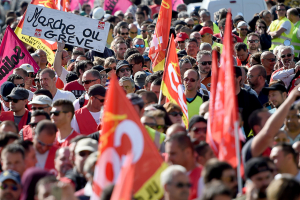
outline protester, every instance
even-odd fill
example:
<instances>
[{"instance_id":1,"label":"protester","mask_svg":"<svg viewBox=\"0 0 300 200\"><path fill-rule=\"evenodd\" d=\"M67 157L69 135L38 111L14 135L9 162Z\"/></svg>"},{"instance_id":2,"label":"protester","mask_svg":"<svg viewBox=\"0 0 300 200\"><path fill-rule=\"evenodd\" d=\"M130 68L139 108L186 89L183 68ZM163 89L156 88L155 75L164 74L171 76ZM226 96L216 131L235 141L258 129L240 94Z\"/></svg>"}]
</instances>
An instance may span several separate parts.
<instances>
[{"instance_id":1,"label":"protester","mask_svg":"<svg viewBox=\"0 0 300 200\"><path fill-rule=\"evenodd\" d=\"M202 141L206 141L207 124L207 120L200 116L195 115L195 116L192 117L189 122L188 133L191 138L195 143L199 143Z\"/></svg>"},{"instance_id":2,"label":"protester","mask_svg":"<svg viewBox=\"0 0 300 200\"><path fill-rule=\"evenodd\" d=\"M214 153L210 147L207 143L202 141L203 142L201 142L197 145L195 147L195 152L197 153L196 157L197 163L201 165L201 166L205 166L205 165L211 158L215 158L215 157Z\"/></svg>"},{"instance_id":3,"label":"protester","mask_svg":"<svg viewBox=\"0 0 300 200\"><path fill-rule=\"evenodd\" d=\"M70 152L69 147L63 147L61 148L60 148L56 151L54 163L55 163L55 168L58 173L57 174L57 179L63 178L68 170L72 169L73 166L72 165L70 156Z\"/></svg>"},{"instance_id":4,"label":"protester","mask_svg":"<svg viewBox=\"0 0 300 200\"><path fill-rule=\"evenodd\" d=\"M2 168L4 171L7 170L12 170L18 172L21 177L26 169L25 162L25 151L23 147L21 145L17 144L9 144L2 150L1 155L1 162Z\"/></svg>"},{"instance_id":5,"label":"protester","mask_svg":"<svg viewBox=\"0 0 300 200\"><path fill-rule=\"evenodd\" d=\"M1 185L0 190L0 199L3 199L19 200L21 195L22 188L21 183L21 179L20 175L16 172L12 170L4 170L0 175L0 181Z\"/></svg>"}]
</instances>

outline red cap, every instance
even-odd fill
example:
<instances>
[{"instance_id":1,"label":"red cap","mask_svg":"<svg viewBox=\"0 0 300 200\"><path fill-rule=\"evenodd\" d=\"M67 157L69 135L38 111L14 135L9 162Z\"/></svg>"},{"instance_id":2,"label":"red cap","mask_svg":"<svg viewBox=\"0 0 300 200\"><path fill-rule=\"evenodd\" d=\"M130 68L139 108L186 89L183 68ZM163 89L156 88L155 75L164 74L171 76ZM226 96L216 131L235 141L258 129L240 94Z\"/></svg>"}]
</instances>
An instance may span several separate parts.
<instances>
[{"instance_id":1,"label":"red cap","mask_svg":"<svg viewBox=\"0 0 300 200\"><path fill-rule=\"evenodd\" d=\"M202 29L198 32L202 35L206 34L204 33L208 33L212 35L213 35L213 30L209 27L202 27Z\"/></svg>"},{"instance_id":2,"label":"red cap","mask_svg":"<svg viewBox=\"0 0 300 200\"><path fill-rule=\"evenodd\" d=\"M181 32L177 34L175 41L185 41L186 39L190 39L189 38L188 34L184 32Z\"/></svg>"}]
</instances>

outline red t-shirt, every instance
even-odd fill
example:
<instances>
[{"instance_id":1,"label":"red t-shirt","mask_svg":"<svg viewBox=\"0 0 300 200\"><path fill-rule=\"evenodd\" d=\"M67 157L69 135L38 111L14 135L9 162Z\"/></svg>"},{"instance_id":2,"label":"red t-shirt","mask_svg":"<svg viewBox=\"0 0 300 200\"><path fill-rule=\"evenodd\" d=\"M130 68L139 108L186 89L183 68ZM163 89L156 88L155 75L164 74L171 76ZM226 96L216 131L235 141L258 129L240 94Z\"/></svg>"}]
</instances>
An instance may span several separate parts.
<instances>
[{"instance_id":1,"label":"red t-shirt","mask_svg":"<svg viewBox=\"0 0 300 200\"><path fill-rule=\"evenodd\" d=\"M64 139L63 142L60 143L58 140L58 136L59 132L56 133L55 145L60 148L62 147L66 147L70 145L70 141L75 137L81 134L77 133L74 129L71 134Z\"/></svg>"},{"instance_id":2,"label":"red t-shirt","mask_svg":"<svg viewBox=\"0 0 300 200\"><path fill-rule=\"evenodd\" d=\"M157 13L159 13L160 7L160 5L155 4L150 6L149 6L151 10L151 18L153 18L153 15Z\"/></svg>"},{"instance_id":3,"label":"red t-shirt","mask_svg":"<svg viewBox=\"0 0 300 200\"><path fill-rule=\"evenodd\" d=\"M70 82L65 85L64 89L65 91L69 91L73 93L77 99L78 98L85 92L85 91L84 87L78 83L78 80L77 80Z\"/></svg>"}]
</instances>

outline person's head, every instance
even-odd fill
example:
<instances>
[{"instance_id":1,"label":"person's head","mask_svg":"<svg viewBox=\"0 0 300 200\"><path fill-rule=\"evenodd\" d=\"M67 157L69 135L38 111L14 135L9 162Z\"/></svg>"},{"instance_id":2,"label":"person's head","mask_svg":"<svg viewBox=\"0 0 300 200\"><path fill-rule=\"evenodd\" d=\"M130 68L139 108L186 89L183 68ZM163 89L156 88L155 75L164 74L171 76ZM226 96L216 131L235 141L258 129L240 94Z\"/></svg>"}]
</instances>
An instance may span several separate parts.
<instances>
[{"instance_id":1,"label":"person's head","mask_svg":"<svg viewBox=\"0 0 300 200\"><path fill-rule=\"evenodd\" d=\"M299 13L297 9L295 8L290 8L287 12L287 18L293 23L297 23L295 22L299 21Z\"/></svg>"},{"instance_id":2,"label":"person's head","mask_svg":"<svg viewBox=\"0 0 300 200\"><path fill-rule=\"evenodd\" d=\"M42 110L48 113L49 115L52 108L52 99L49 97L45 95L37 95L39 96L34 96L32 100L29 104L30 105L32 105L31 110L34 111L38 110Z\"/></svg>"},{"instance_id":3,"label":"person's head","mask_svg":"<svg viewBox=\"0 0 300 200\"><path fill-rule=\"evenodd\" d=\"M266 33L267 29L267 25L265 21L261 19L260 19L258 20L257 21L255 27L255 28L256 33L262 33L260 32L265 33Z\"/></svg>"},{"instance_id":4,"label":"person's head","mask_svg":"<svg viewBox=\"0 0 300 200\"><path fill-rule=\"evenodd\" d=\"M117 41L114 46L115 47L116 59L120 60L124 60L124 55L127 49L127 45L126 45L125 41L120 40L122 41Z\"/></svg>"},{"instance_id":5,"label":"person's head","mask_svg":"<svg viewBox=\"0 0 300 200\"><path fill-rule=\"evenodd\" d=\"M99 84L96 84L90 87L88 92L89 98L89 103L91 103L91 106L96 109L100 111L102 106L104 105L105 99L106 90L103 86Z\"/></svg>"},{"instance_id":6,"label":"person's head","mask_svg":"<svg viewBox=\"0 0 300 200\"><path fill-rule=\"evenodd\" d=\"M44 67L45 67L48 61L47 60L47 56L46 52L41 49L39 49L34 52L37 53L39 55L40 59L40 64Z\"/></svg>"},{"instance_id":7,"label":"person's head","mask_svg":"<svg viewBox=\"0 0 300 200\"><path fill-rule=\"evenodd\" d=\"M215 154L214 153L210 147L209 144L204 141L201 141L199 144L194 147L196 155L196 159L198 163L202 166L206 166L205 165L211 158L215 158Z\"/></svg>"},{"instance_id":8,"label":"person's head","mask_svg":"<svg viewBox=\"0 0 300 200\"><path fill-rule=\"evenodd\" d=\"M209 43L205 42L202 42L199 49L201 50L199 51L212 51L212 47Z\"/></svg>"},{"instance_id":9,"label":"person's head","mask_svg":"<svg viewBox=\"0 0 300 200\"><path fill-rule=\"evenodd\" d=\"M166 115L164 111L158 109L154 110L146 111L147 110L147 106L145 109L144 115L143 116L147 117L145 118L150 118L155 120L155 124L147 123L145 124L152 128L158 131L158 132L165 133L166 129L166 123L165 119Z\"/></svg>"},{"instance_id":10,"label":"person's head","mask_svg":"<svg viewBox=\"0 0 300 200\"><path fill-rule=\"evenodd\" d=\"M82 11L84 11L86 15L90 15L91 10L91 6L88 4L86 3L82 5Z\"/></svg>"},{"instance_id":11,"label":"person's head","mask_svg":"<svg viewBox=\"0 0 300 200\"><path fill-rule=\"evenodd\" d=\"M37 125L40 121L45 120L45 119L50 120L50 111L49 113L45 111L41 110L37 110L33 112L31 116L30 123L28 124L30 127L34 136L35 132L35 129Z\"/></svg>"},{"instance_id":12,"label":"person's head","mask_svg":"<svg viewBox=\"0 0 300 200\"><path fill-rule=\"evenodd\" d=\"M83 74L82 79L82 83L86 92L88 92L89 88L94 85L97 84L101 84L101 76L99 72L100 71L98 71L94 69L92 69L85 71Z\"/></svg>"},{"instance_id":13,"label":"person's head","mask_svg":"<svg viewBox=\"0 0 300 200\"><path fill-rule=\"evenodd\" d=\"M15 122L6 120L6 121L1 122L0 125L0 133L6 132L10 132L18 134L19 130L18 131L18 126Z\"/></svg>"},{"instance_id":14,"label":"person's head","mask_svg":"<svg viewBox=\"0 0 300 200\"><path fill-rule=\"evenodd\" d=\"M12 82L15 86L16 87L23 87L23 88L25 87L24 78L21 76L17 74L12 74L8 76L7 81Z\"/></svg>"},{"instance_id":15,"label":"person's head","mask_svg":"<svg viewBox=\"0 0 300 200\"><path fill-rule=\"evenodd\" d=\"M89 70L93 67L93 63L90 61L89 61L83 60L85 61L80 61L75 64L75 71L78 77L81 78L82 78L83 75L85 71Z\"/></svg>"},{"instance_id":16,"label":"person's head","mask_svg":"<svg viewBox=\"0 0 300 200\"><path fill-rule=\"evenodd\" d=\"M186 25L189 29L193 29L194 25L194 20L191 18L187 18L183 21L185 21Z\"/></svg>"},{"instance_id":17,"label":"person's head","mask_svg":"<svg viewBox=\"0 0 300 200\"><path fill-rule=\"evenodd\" d=\"M240 21L237 26L237 31L239 32L239 36L244 37L246 37L248 32L248 24L244 21Z\"/></svg>"},{"instance_id":18,"label":"person's head","mask_svg":"<svg viewBox=\"0 0 300 200\"><path fill-rule=\"evenodd\" d=\"M135 89L135 84L133 80L134 79L129 78L131 77L124 77L126 76L122 77L119 81L119 85L123 88L126 93L126 94L133 93L134 93Z\"/></svg>"},{"instance_id":19,"label":"person's head","mask_svg":"<svg viewBox=\"0 0 300 200\"><path fill-rule=\"evenodd\" d=\"M187 41L186 39L185 45L185 49L187 53L187 55L191 56L192 57L196 58L197 54L199 50L199 45L196 39L188 39Z\"/></svg>"},{"instance_id":20,"label":"person's head","mask_svg":"<svg viewBox=\"0 0 300 200\"><path fill-rule=\"evenodd\" d=\"M98 143L96 140L89 138L85 138L80 140L79 140L76 145L75 151L74 164L77 171L79 173L83 174L83 170L84 164L89 155L94 152L97 151L98 147Z\"/></svg>"},{"instance_id":21,"label":"person's head","mask_svg":"<svg viewBox=\"0 0 300 200\"><path fill-rule=\"evenodd\" d=\"M273 160L274 163L279 173L289 173L291 174L293 169L298 168L297 155L295 151L290 144L279 144L274 147L273 147L270 155L270 159Z\"/></svg>"},{"instance_id":22,"label":"person's head","mask_svg":"<svg viewBox=\"0 0 300 200\"><path fill-rule=\"evenodd\" d=\"M129 36L129 28L126 26L118 26L117 29L117 36L119 36L123 38L123 39L127 39Z\"/></svg>"},{"instance_id":23,"label":"person's head","mask_svg":"<svg viewBox=\"0 0 300 200\"><path fill-rule=\"evenodd\" d=\"M292 105L284 122L286 130L289 131L294 132L300 129L299 111L299 109L297 109L297 106L293 105Z\"/></svg>"},{"instance_id":24,"label":"person's head","mask_svg":"<svg viewBox=\"0 0 300 200\"><path fill-rule=\"evenodd\" d=\"M145 84L145 80L148 75L147 74L145 71L139 71L135 73L133 78L136 86L138 86L140 88L144 88Z\"/></svg>"},{"instance_id":25,"label":"person's head","mask_svg":"<svg viewBox=\"0 0 300 200\"><path fill-rule=\"evenodd\" d=\"M275 145L283 143L289 143L290 141L287 135L287 132L284 130L279 130L275 136L274 137L273 144ZM293 148L295 149L294 146Z\"/></svg>"},{"instance_id":26,"label":"person's head","mask_svg":"<svg viewBox=\"0 0 300 200\"><path fill-rule=\"evenodd\" d=\"M212 29L214 32L214 26L213 28L214 25L212 21L208 20L209 21L204 22L203 26L204 24L204 27L208 27Z\"/></svg>"},{"instance_id":27,"label":"person's head","mask_svg":"<svg viewBox=\"0 0 300 200\"><path fill-rule=\"evenodd\" d=\"M209 101L204 101L206 102L203 102L199 108L199 115L203 117L205 117L206 113L210 112L209 111Z\"/></svg>"},{"instance_id":28,"label":"person's head","mask_svg":"<svg viewBox=\"0 0 300 200\"><path fill-rule=\"evenodd\" d=\"M223 183L221 181L213 180L213 181L207 184L206 185L201 198L200 200L228 200L232 199L232 195L230 189Z\"/></svg>"},{"instance_id":29,"label":"person's head","mask_svg":"<svg viewBox=\"0 0 300 200\"><path fill-rule=\"evenodd\" d=\"M46 153L49 149L53 147L55 141L57 129L56 125L49 120L41 120L36 126L35 130L35 134L33 140L35 150L40 154L42 154Z\"/></svg>"},{"instance_id":30,"label":"person's head","mask_svg":"<svg viewBox=\"0 0 300 200\"><path fill-rule=\"evenodd\" d=\"M245 164L245 176L246 178L251 180L254 185L254 186L258 191L258 197L264 199L262 198L266 198L266 190L273 178L271 170L268 165L267 161L264 158L260 157L256 157L251 159Z\"/></svg>"},{"instance_id":31,"label":"person's head","mask_svg":"<svg viewBox=\"0 0 300 200\"><path fill-rule=\"evenodd\" d=\"M200 79L199 74L196 70L192 69L188 69L190 70L187 70L184 74L183 80L186 91L184 92L190 91L188 92L193 92L199 89L198 88L198 87Z\"/></svg>"},{"instance_id":32,"label":"person's head","mask_svg":"<svg viewBox=\"0 0 300 200\"><path fill-rule=\"evenodd\" d=\"M261 56L261 63L265 68L266 70L270 71L274 69L274 65L276 64L276 59L275 55L271 52L270 51L266 51L262 53Z\"/></svg>"},{"instance_id":33,"label":"person's head","mask_svg":"<svg viewBox=\"0 0 300 200\"><path fill-rule=\"evenodd\" d=\"M198 46L202 45L201 44L201 34L198 32L193 32L192 34L191 32L190 39L196 39L198 43Z\"/></svg>"},{"instance_id":34,"label":"person's head","mask_svg":"<svg viewBox=\"0 0 300 200\"><path fill-rule=\"evenodd\" d=\"M267 77L265 68L261 65L254 65L248 70L247 77L248 84L250 85L252 89L254 89L262 87L266 84L265 83Z\"/></svg>"},{"instance_id":35,"label":"person's head","mask_svg":"<svg viewBox=\"0 0 300 200\"><path fill-rule=\"evenodd\" d=\"M176 8L176 10L178 13L183 11L187 11L187 7L186 4L182 3L184 4L178 4Z\"/></svg>"},{"instance_id":36,"label":"person's head","mask_svg":"<svg viewBox=\"0 0 300 200\"><path fill-rule=\"evenodd\" d=\"M236 43L234 47L235 49L236 54L238 59L243 62L244 61L248 58L248 51L247 46L246 44L241 42L242 43Z\"/></svg>"},{"instance_id":37,"label":"person's head","mask_svg":"<svg viewBox=\"0 0 300 200\"><path fill-rule=\"evenodd\" d=\"M23 147L21 145L12 143L14 144L12 144L7 145L2 151L1 154L1 161L2 169L5 170L13 170L17 172L22 176L26 168L25 163L25 151Z\"/></svg>"},{"instance_id":38,"label":"person's head","mask_svg":"<svg viewBox=\"0 0 300 200\"><path fill-rule=\"evenodd\" d=\"M38 200L42 200L46 199L50 196L51 196L53 186L58 182L57 178L53 175L49 175L42 178L36 183L35 192L35 199Z\"/></svg>"},{"instance_id":39,"label":"person's head","mask_svg":"<svg viewBox=\"0 0 300 200\"><path fill-rule=\"evenodd\" d=\"M264 108L262 109L258 109L252 112L250 116L249 115L248 123L250 127L253 131L255 135L259 133L260 131L264 126L266 122L269 118L271 115L268 111L268 110Z\"/></svg>"},{"instance_id":40,"label":"person's head","mask_svg":"<svg viewBox=\"0 0 300 200\"><path fill-rule=\"evenodd\" d=\"M10 102L9 104L10 110L16 113L21 112L25 110L25 107L28 102L28 99L29 93L26 89L19 87L15 87L7 97L9 102Z\"/></svg>"},{"instance_id":41,"label":"person's head","mask_svg":"<svg viewBox=\"0 0 300 200\"><path fill-rule=\"evenodd\" d=\"M234 170L231 165L224 161L220 161L215 158L213 158L206 162L206 163L203 169L202 174L203 180L205 185L213 181L214 180L218 180L220 181L230 189L232 197L235 197L237 191L237 187L236 174Z\"/></svg>"},{"instance_id":42,"label":"person's head","mask_svg":"<svg viewBox=\"0 0 300 200\"><path fill-rule=\"evenodd\" d=\"M140 11L141 12L136 12L135 15L136 20L139 25L141 25L145 20L145 14L144 13Z\"/></svg>"},{"instance_id":43,"label":"person's head","mask_svg":"<svg viewBox=\"0 0 300 200\"><path fill-rule=\"evenodd\" d=\"M266 22L266 27L270 25L271 24L273 19L271 18L273 18L271 12L267 10L265 10L262 14L262 20ZM266 28L265 30L267 30Z\"/></svg>"},{"instance_id":44,"label":"person's head","mask_svg":"<svg viewBox=\"0 0 300 200\"><path fill-rule=\"evenodd\" d=\"M133 48L139 49L138 50L141 55L144 53L145 49L145 43L143 39L141 38L134 38L133 41Z\"/></svg>"},{"instance_id":45,"label":"person's head","mask_svg":"<svg viewBox=\"0 0 300 200\"><path fill-rule=\"evenodd\" d=\"M70 125L74 114L75 112L73 104L71 101L63 99L59 99L61 100L56 100L53 104L52 109L50 113L51 119L58 129L65 127L66 125Z\"/></svg>"},{"instance_id":46,"label":"person's head","mask_svg":"<svg viewBox=\"0 0 300 200\"><path fill-rule=\"evenodd\" d=\"M53 100L53 96L49 90L44 89L40 89L34 92L34 96L44 95L47 96L52 100Z\"/></svg>"},{"instance_id":47,"label":"person's head","mask_svg":"<svg viewBox=\"0 0 300 200\"><path fill-rule=\"evenodd\" d=\"M262 92L267 95L268 95L269 101L274 107L279 108L280 105L284 102L287 97L287 91L285 87L285 86L279 83L274 83L276 84L273 84L268 87L263 88Z\"/></svg>"},{"instance_id":48,"label":"person's head","mask_svg":"<svg viewBox=\"0 0 300 200\"><path fill-rule=\"evenodd\" d=\"M212 44L212 42L213 30L209 27L202 27L202 28L199 33L201 34L201 40L202 42L206 42L210 44Z\"/></svg>"},{"instance_id":49,"label":"person's head","mask_svg":"<svg viewBox=\"0 0 300 200\"><path fill-rule=\"evenodd\" d=\"M169 117L173 124L177 123L181 124L182 122L182 118L183 114L181 108L176 104L169 102L164 104L164 108L165 108Z\"/></svg>"},{"instance_id":50,"label":"person's head","mask_svg":"<svg viewBox=\"0 0 300 200\"><path fill-rule=\"evenodd\" d=\"M189 136L184 132L179 132L170 136L168 140L166 140L165 149L166 154L167 152L168 158L167 162L174 165L180 165L185 167L189 164L195 162L193 145L191 141Z\"/></svg>"},{"instance_id":51,"label":"person's head","mask_svg":"<svg viewBox=\"0 0 300 200\"><path fill-rule=\"evenodd\" d=\"M36 153L33 147L33 142L32 142L28 140L20 140L16 143L22 146L24 148L25 152L25 168L27 169L32 167L36 167L35 166L37 162Z\"/></svg>"},{"instance_id":52,"label":"person's head","mask_svg":"<svg viewBox=\"0 0 300 200\"><path fill-rule=\"evenodd\" d=\"M162 172L160 176L161 184L165 191L165 197L169 199L183 200L187 200L189 196L189 189L191 188L191 184L189 178L186 173L186 169L182 166L178 165L173 165L171 166L170 166Z\"/></svg>"},{"instance_id":53,"label":"person's head","mask_svg":"<svg viewBox=\"0 0 300 200\"><path fill-rule=\"evenodd\" d=\"M210 51L206 51L204 49L203 51L199 51L197 55L197 61L200 75L201 74L207 74L211 71L212 63L212 55Z\"/></svg>"},{"instance_id":54,"label":"person's head","mask_svg":"<svg viewBox=\"0 0 300 200\"><path fill-rule=\"evenodd\" d=\"M105 59L104 68L110 71L107 72L108 77L111 77L112 73L115 74L116 72L116 65L117 63L115 58L113 57L109 57Z\"/></svg>"},{"instance_id":55,"label":"person's head","mask_svg":"<svg viewBox=\"0 0 300 200\"><path fill-rule=\"evenodd\" d=\"M43 69L40 73L40 83L43 89L46 89L50 91L51 92L56 90L56 81L55 72L49 68L45 68L47 69Z\"/></svg>"},{"instance_id":56,"label":"person's head","mask_svg":"<svg viewBox=\"0 0 300 200\"><path fill-rule=\"evenodd\" d=\"M131 38L135 38L137 36L138 30L136 25L132 23L130 24L129 25L129 35Z\"/></svg>"},{"instance_id":57,"label":"person's head","mask_svg":"<svg viewBox=\"0 0 300 200\"><path fill-rule=\"evenodd\" d=\"M126 77L130 77L132 73L132 70L129 63L125 60L120 60L122 61L119 61L116 67L116 74L118 78Z\"/></svg>"},{"instance_id":58,"label":"person's head","mask_svg":"<svg viewBox=\"0 0 300 200\"><path fill-rule=\"evenodd\" d=\"M279 51L279 55L280 59L284 66L284 67L289 68L292 61L293 61L294 57L294 49L292 47L288 46L285 46L281 47Z\"/></svg>"},{"instance_id":59,"label":"person's head","mask_svg":"<svg viewBox=\"0 0 300 200\"><path fill-rule=\"evenodd\" d=\"M21 178L18 172L11 170L4 170L0 175L0 199L7 200L18 200L20 199L22 187L21 186Z\"/></svg>"},{"instance_id":60,"label":"person's head","mask_svg":"<svg viewBox=\"0 0 300 200\"><path fill-rule=\"evenodd\" d=\"M237 27L239 22L244 21L244 17L240 15L238 15L234 17L233 20L233 24L236 29Z\"/></svg>"},{"instance_id":61,"label":"person's head","mask_svg":"<svg viewBox=\"0 0 300 200\"><path fill-rule=\"evenodd\" d=\"M132 13L131 12L126 12L124 15L124 19L122 20L128 23L128 24L132 24L134 20L134 17Z\"/></svg>"},{"instance_id":62,"label":"person's head","mask_svg":"<svg viewBox=\"0 0 300 200\"><path fill-rule=\"evenodd\" d=\"M278 3L276 7L276 13L279 19L283 18L284 16L285 18L286 12L286 6L282 3Z\"/></svg>"},{"instance_id":63,"label":"person's head","mask_svg":"<svg viewBox=\"0 0 300 200\"><path fill-rule=\"evenodd\" d=\"M60 177L64 177L64 176L68 170L72 169L72 165L70 157L70 151L69 147L61 147L63 148L59 148L56 152L54 162L55 168L60 175Z\"/></svg>"},{"instance_id":64,"label":"person's head","mask_svg":"<svg viewBox=\"0 0 300 200\"><path fill-rule=\"evenodd\" d=\"M154 92L150 91L146 91L142 93L139 96L143 99L144 103L144 105L145 107L149 105L158 103L158 98L156 94Z\"/></svg>"},{"instance_id":65,"label":"person's head","mask_svg":"<svg viewBox=\"0 0 300 200\"><path fill-rule=\"evenodd\" d=\"M176 36L175 41L177 44L177 48L181 50L185 49L185 42L188 38L189 40L189 37L187 33L183 32L179 32Z\"/></svg>"},{"instance_id":66,"label":"person's head","mask_svg":"<svg viewBox=\"0 0 300 200\"><path fill-rule=\"evenodd\" d=\"M196 115L192 117L189 122L188 132L192 140L197 141L198 143L202 141L206 141L207 123L207 121L204 117Z\"/></svg>"},{"instance_id":67,"label":"person's head","mask_svg":"<svg viewBox=\"0 0 300 200\"><path fill-rule=\"evenodd\" d=\"M144 105L145 105L143 100L138 94L132 93L130 93L125 96L129 99L133 106L140 118L141 117L142 117L144 110Z\"/></svg>"},{"instance_id":68,"label":"person's head","mask_svg":"<svg viewBox=\"0 0 300 200\"><path fill-rule=\"evenodd\" d=\"M254 50L258 51L258 49L260 46L260 36L256 33L249 33L247 36L247 43L249 47L249 50Z\"/></svg>"},{"instance_id":69,"label":"person's head","mask_svg":"<svg viewBox=\"0 0 300 200\"><path fill-rule=\"evenodd\" d=\"M150 91L154 92L156 95L158 100L159 98L161 86L162 78L157 78L151 83L150 90Z\"/></svg>"},{"instance_id":70,"label":"person's head","mask_svg":"<svg viewBox=\"0 0 300 200\"><path fill-rule=\"evenodd\" d=\"M210 20L210 12L206 11L207 10L202 10L199 15L200 15L200 19L202 23L207 21Z\"/></svg>"}]
</instances>

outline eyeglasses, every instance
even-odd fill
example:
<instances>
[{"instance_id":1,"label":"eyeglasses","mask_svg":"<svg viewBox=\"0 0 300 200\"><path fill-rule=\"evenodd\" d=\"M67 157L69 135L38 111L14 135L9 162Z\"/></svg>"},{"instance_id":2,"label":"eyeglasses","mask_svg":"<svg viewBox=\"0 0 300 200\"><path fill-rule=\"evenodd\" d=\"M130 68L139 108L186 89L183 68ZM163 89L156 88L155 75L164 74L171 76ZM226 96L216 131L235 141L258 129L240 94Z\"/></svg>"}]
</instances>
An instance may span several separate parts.
<instances>
[{"instance_id":1,"label":"eyeglasses","mask_svg":"<svg viewBox=\"0 0 300 200\"><path fill-rule=\"evenodd\" d=\"M109 67L107 68L111 70L116 70L116 67L113 68Z\"/></svg>"},{"instance_id":2,"label":"eyeglasses","mask_svg":"<svg viewBox=\"0 0 300 200\"><path fill-rule=\"evenodd\" d=\"M50 113L50 117L51 115L58 116L59 116L61 112L62 113L69 113L66 111L51 111Z\"/></svg>"},{"instance_id":3,"label":"eyeglasses","mask_svg":"<svg viewBox=\"0 0 300 200\"><path fill-rule=\"evenodd\" d=\"M186 188L184 187L188 188L191 188L192 186L192 184L190 183L185 183L180 182L172 184L176 186L174 187L181 188Z\"/></svg>"},{"instance_id":4,"label":"eyeglasses","mask_svg":"<svg viewBox=\"0 0 300 200\"><path fill-rule=\"evenodd\" d=\"M135 47L137 48L141 47L139 48L144 48L146 46L144 45L140 45L136 44Z\"/></svg>"},{"instance_id":5,"label":"eyeglasses","mask_svg":"<svg viewBox=\"0 0 300 200\"><path fill-rule=\"evenodd\" d=\"M35 78L36 75L34 74L28 74L27 77Z\"/></svg>"},{"instance_id":6,"label":"eyeglasses","mask_svg":"<svg viewBox=\"0 0 300 200\"><path fill-rule=\"evenodd\" d=\"M191 130L191 131L199 133L199 132L203 132L206 133L207 131L207 127L201 128L193 127Z\"/></svg>"},{"instance_id":7,"label":"eyeglasses","mask_svg":"<svg viewBox=\"0 0 300 200\"><path fill-rule=\"evenodd\" d=\"M139 30L144 33L148 31L146 30Z\"/></svg>"},{"instance_id":8,"label":"eyeglasses","mask_svg":"<svg viewBox=\"0 0 300 200\"><path fill-rule=\"evenodd\" d=\"M281 58L285 58L287 55L287 57L291 57L292 55L293 54L288 54L286 55L281 55Z\"/></svg>"},{"instance_id":9,"label":"eyeglasses","mask_svg":"<svg viewBox=\"0 0 300 200\"><path fill-rule=\"evenodd\" d=\"M82 151L77 154L81 157L85 157L90 155L92 153L87 151L86 151Z\"/></svg>"},{"instance_id":10,"label":"eyeglasses","mask_svg":"<svg viewBox=\"0 0 300 200\"><path fill-rule=\"evenodd\" d=\"M23 99L8 99L8 102L18 103L19 100L25 100Z\"/></svg>"},{"instance_id":11,"label":"eyeglasses","mask_svg":"<svg viewBox=\"0 0 300 200\"><path fill-rule=\"evenodd\" d=\"M260 41L258 40L248 40L249 43L258 43Z\"/></svg>"},{"instance_id":12,"label":"eyeglasses","mask_svg":"<svg viewBox=\"0 0 300 200\"><path fill-rule=\"evenodd\" d=\"M28 125L32 128L36 127L37 123L29 123Z\"/></svg>"},{"instance_id":13,"label":"eyeglasses","mask_svg":"<svg viewBox=\"0 0 300 200\"><path fill-rule=\"evenodd\" d=\"M173 111L175 112L171 112L167 114L177 117L176 116L180 115L182 118L183 114L182 112L177 112Z\"/></svg>"},{"instance_id":14,"label":"eyeglasses","mask_svg":"<svg viewBox=\"0 0 300 200\"><path fill-rule=\"evenodd\" d=\"M92 83L93 82L99 79L93 79L95 80L90 80L82 81L82 83L83 85Z\"/></svg>"},{"instance_id":15,"label":"eyeglasses","mask_svg":"<svg viewBox=\"0 0 300 200\"><path fill-rule=\"evenodd\" d=\"M197 81L193 78L189 79L190 78L184 78L183 80L186 82L190 81L191 82L195 82Z\"/></svg>"},{"instance_id":16,"label":"eyeglasses","mask_svg":"<svg viewBox=\"0 0 300 200\"><path fill-rule=\"evenodd\" d=\"M101 102L102 103L104 103L105 99L100 99L95 96L92 96Z\"/></svg>"},{"instance_id":17,"label":"eyeglasses","mask_svg":"<svg viewBox=\"0 0 300 200\"><path fill-rule=\"evenodd\" d=\"M185 43L185 41L178 41L179 45L181 43Z\"/></svg>"},{"instance_id":18,"label":"eyeglasses","mask_svg":"<svg viewBox=\"0 0 300 200\"><path fill-rule=\"evenodd\" d=\"M137 32L129 32L132 34L137 34Z\"/></svg>"},{"instance_id":19,"label":"eyeglasses","mask_svg":"<svg viewBox=\"0 0 300 200\"><path fill-rule=\"evenodd\" d=\"M258 26L259 29L265 29L267 27L263 26Z\"/></svg>"},{"instance_id":20,"label":"eyeglasses","mask_svg":"<svg viewBox=\"0 0 300 200\"><path fill-rule=\"evenodd\" d=\"M246 28L242 28L239 30L243 31L247 31L249 29Z\"/></svg>"},{"instance_id":21,"label":"eyeglasses","mask_svg":"<svg viewBox=\"0 0 300 200\"><path fill-rule=\"evenodd\" d=\"M21 84L15 84L15 87L25 87L25 84L23 83Z\"/></svg>"},{"instance_id":22,"label":"eyeglasses","mask_svg":"<svg viewBox=\"0 0 300 200\"><path fill-rule=\"evenodd\" d=\"M121 35L129 35L129 32L125 32L127 33L121 33Z\"/></svg>"},{"instance_id":23,"label":"eyeglasses","mask_svg":"<svg viewBox=\"0 0 300 200\"><path fill-rule=\"evenodd\" d=\"M46 144L41 141L37 139L38 143L42 146L51 147L55 144L54 143L50 144Z\"/></svg>"},{"instance_id":24,"label":"eyeglasses","mask_svg":"<svg viewBox=\"0 0 300 200\"><path fill-rule=\"evenodd\" d=\"M189 24L186 26L191 27L195 26L193 25L195 24Z\"/></svg>"},{"instance_id":25,"label":"eyeglasses","mask_svg":"<svg viewBox=\"0 0 300 200\"><path fill-rule=\"evenodd\" d=\"M211 65L212 63L212 61L204 61L200 63L203 65L208 65L206 64Z\"/></svg>"},{"instance_id":26,"label":"eyeglasses","mask_svg":"<svg viewBox=\"0 0 300 200\"><path fill-rule=\"evenodd\" d=\"M129 72L132 70L129 68L123 68L119 70L120 72L124 73L126 69L127 72Z\"/></svg>"},{"instance_id":27,"label":"eyeglasses","mask_svg":"<svg viewBox=\"0 0 300 200\"><path fill-rule=\"evenodd\" d=\"M180 59L180 61L178 62L183 63L191 63L189 59L187 58L183 58L185 59Z\"/></svg>"},{"instance_id":28,"label":"eyeglasses","mask_svg":"<svg viewBox=\"0 0 300 200\"><path fill-rule=\"evenodd\" d=\"M132 17L127 17L127 19L135 19Z\"/></svg>"},{"instance_id":29,"label":"eyeglasses","mask_svg":"<svg viewBox=\"0 0 300 200\"><path fill-rule=\"evenodd\" d=\"M284 9L277 9L277 11L287 11Z\"/></svg>"},{"instance_id":30,"label":"eyeglasses","mask_svg":"<svg viewBox=\"0 0 300 200\"><path fill-rule=\"evenodd\" d=\"M34 111L38 110L42 110L49 107L49 106L45 107L32 107L31 109Z\"/></svg>"},{"instance_id":31,"label":"eyeglasses","mask_svg":"<svg viewBox=\"0 0 300 200\"><path fill-rule=\"evenodd\" d=\"M101 78L106 78L109 77L105 74L100 74L100 78L103 79Z\"/></svg>"},{"instance_id":32,"label":"eyeglasses","mask_svg":"<svg viewBox=\"0 0 300 200\"><path fill-rule=\"evenodd\" d=\"M4 183L2 183L0 187L2 190L5 190L9 188L14 191L17 191L18 190L18 186L14 184L9 185Z\"/></svg>"},{"instance_id":33,"label":"eyeglasses","mask_svg":"<svg viewBox=\"0 0 300 200\"><path fill-rule=\"evenodd\" d=\"M268 58L270 59L265 59L268 60L270 62L275 62L276 60L276 58Z\"/></svg>"}]
</instances>

